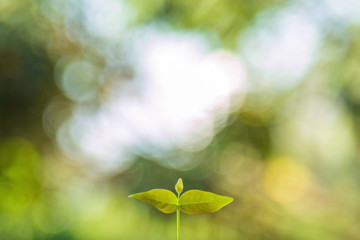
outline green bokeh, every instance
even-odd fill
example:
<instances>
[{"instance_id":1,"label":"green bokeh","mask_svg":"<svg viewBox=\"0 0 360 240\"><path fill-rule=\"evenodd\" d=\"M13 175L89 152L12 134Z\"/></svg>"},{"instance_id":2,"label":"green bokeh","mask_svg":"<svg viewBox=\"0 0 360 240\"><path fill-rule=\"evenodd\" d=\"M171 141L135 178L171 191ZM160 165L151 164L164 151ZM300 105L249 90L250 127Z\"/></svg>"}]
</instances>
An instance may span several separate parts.
<instances>
[{"instance_id":1,"label":"green bokeh","mask_svg":"<svg viewBox=\"0 0 360 240\"><path fill-rule=\"evenodd\" d=\"M75 1L35 0L12 1L2 0L0 4L0 239L8 240L55 239L59 240L176 239L176 216L163 214L152 208L127 198L130 194L157 188L172 189L179 176L184 179L185 191L192 189L206 190L233 197L235 201L217 214L182 217L182 239L191 240L246 240L275 239L314 240L321 239L336 240L360 238L358 227L360 208L360 168L359 164L360 82L359 59L360 53L359 24L344 24L340 17L335 21L320 21L315 13L311 13L321 32L321 43L313 64L297 85L280 91L257 85L256 74L249 73L248 80L254 86L247 91L241 107L230 114L224 126L204 150L193 153L178 149L172 150L169 159L133 152L133 159L125 168L106 173L94 170L91 162L73 161L77 156L68 156L58 147L59 128L72 115L75 108L81 104L90 112L99 108L109 95L109 87L100 72L107 70L125 79L120 85L130 81L136 68L131 61L114 68L106 55L118 49L118 45L127 44L126 39L142 27L156 25L175 32L189 32L199 34L213 44L212 48L230 51L235 55L239 54L239 39L260 23L270 18L256 18L264 12L284 11L292 1L206 0L196 1L182 0L118 1L127 6L133 17L125 27L128 35L117 32L109 36L90 35L80 3ZM85 69L92 69L96 77L84 87L81 78L93 74L75 70L80 91L73 95L65 93L75 88L61 86L61 72L71 63L87 63ZM189 167L175 168L183 159L198 163ZM125 62L136 53L118 57ZM86 100L75 98L86 92ZM310 9L317 10L315 1Z\"/></svg>"}]
</instances>

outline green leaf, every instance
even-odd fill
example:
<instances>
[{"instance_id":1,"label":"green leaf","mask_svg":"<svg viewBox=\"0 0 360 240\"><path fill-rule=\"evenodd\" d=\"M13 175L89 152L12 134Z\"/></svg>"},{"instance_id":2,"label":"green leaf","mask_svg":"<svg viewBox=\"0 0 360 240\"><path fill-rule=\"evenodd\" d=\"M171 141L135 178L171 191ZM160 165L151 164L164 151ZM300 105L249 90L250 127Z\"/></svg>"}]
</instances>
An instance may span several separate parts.
<instances>
[{"instance_id":1,"label":"green leaf","mask_svg":"<svg viewBox=\"0 0 360 240\"><path fill-rule=\"evenodd\" d=\"M134 198L143 201L152 205L162 212L165 213L172 213L176 211L177 209L177 198L174 193L168 190L162 189L154 189L149 191L135 194L129 196L130 198Z\"/></svg>"},{"instance_id":2,"label":"green leaf","mask_svg":"<svg viewBox=\"0 0 360 240\"><path fill-rule=\"evenodd\" d=\"M184 193L180 198L179 202L181 211L188 214L195 214L210 213L215 212L233 201L233 198L219 195L209 192L198 190L191 190Z\"/></svg>"},{"instance_id":3,"label":"green leaf","mask_svg":"<svg viewBox=\"0 0 360 240\"><path fill-rule=\"evenodd\" d=\"M175 188L176 192L180 194L183 190L183 182L181 178L180 177L177 183L176 182Z\"/></svg>"}]
</instances>

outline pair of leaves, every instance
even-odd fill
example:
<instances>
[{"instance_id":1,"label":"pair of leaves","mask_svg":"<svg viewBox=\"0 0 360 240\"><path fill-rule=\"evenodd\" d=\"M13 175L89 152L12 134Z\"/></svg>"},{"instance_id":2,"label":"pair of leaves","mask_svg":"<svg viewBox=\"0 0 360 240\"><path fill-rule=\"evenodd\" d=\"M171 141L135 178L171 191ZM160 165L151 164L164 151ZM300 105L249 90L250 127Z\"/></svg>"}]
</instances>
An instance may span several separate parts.
<instances>
[{"instance_id":1,"label":"pair of leaves","mask_svg":"<svg viewBox=\"0 0 360 240\"><path fill-rule=\"evenodd\" d=\"M179 195L179 198L172 192L168 190L162 189L155 189L145 192L135 194L128 196L136 199L143 201L152 205L162 212L165 213L172 213L179 209L183 212L189 214L195 214L210 213L215 212L219 210L225 206L233 201L233 198L219 195L209 192L198 190L190 190L186 192L180 196L180 194L183 190L182 181L180 178L178 182L175 187L175 188Z\"/></svg>"}]
</instances>

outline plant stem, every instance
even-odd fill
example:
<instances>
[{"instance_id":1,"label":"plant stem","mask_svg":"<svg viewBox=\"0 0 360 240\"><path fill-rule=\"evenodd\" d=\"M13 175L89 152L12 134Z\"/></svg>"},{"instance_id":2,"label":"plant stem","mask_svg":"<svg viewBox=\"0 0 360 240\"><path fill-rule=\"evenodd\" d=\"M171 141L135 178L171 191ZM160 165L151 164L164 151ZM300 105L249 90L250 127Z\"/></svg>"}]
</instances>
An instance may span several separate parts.
<instances>
[{"instance_id":1,"label":"plant stem","mask_svg":"<svg viewBox=\"0 0 360 240\"><path fill-rule=\"evenodd\" d=\"M177 212L177 240L180 240L180 210L178 207Z\"/></svg>"},{"instance_id":2,"label":"plant stem","mask_svg":"<svg viewBox=\"0 0 360 240\"><path fill-rule=\"evenodd\" d=\"M180 207L179 205L180 193L178 193L178 198L177 202L178 206L177 211L177 240L180 240Z\"/></svg>"}]
</instances>

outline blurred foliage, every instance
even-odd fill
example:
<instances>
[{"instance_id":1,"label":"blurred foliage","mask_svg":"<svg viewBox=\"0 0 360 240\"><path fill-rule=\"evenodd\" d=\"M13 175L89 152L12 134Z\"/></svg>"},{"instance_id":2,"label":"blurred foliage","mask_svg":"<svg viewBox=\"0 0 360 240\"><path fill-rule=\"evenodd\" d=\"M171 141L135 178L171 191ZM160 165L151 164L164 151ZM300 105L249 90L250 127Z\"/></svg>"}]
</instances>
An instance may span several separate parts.
<instances>
[{"instance_id":1,"label":"blurred foliage","mask_svg":"<svg viewBox=\"0 0 360 240\"><path fill-rule=\"evenodd\" d=\"M53 81L53 64L48 57L44 49L37 46L30 45L21 35L17 29L13 29L7 25L1 24L0 65L0 72L1 76L0 89L1 104L0 121L2 128L1 137L15 136L29 134L36 135L41 132L41 118L44 107L56 91L55 85Z\"/></svg>"},{"instance_id":2,"label":"blurred foliage","mask_svg":"<svg viewBox=\"0 0 360 240\"><path fill-rule=\"evenodd\" d=\"M360 211L359 171L360 81L359 61L360 51L360 25L337 18L319 18L317 10L326 3L309 1L295 5L303 12L308 13L319 26L322 38L314 62L296 85L280 91L257 84L256 74L248 73L249 86L240 108L232 111L207 147L201 151L189 152L181 148L172 150L165 158L130 150L133 159L117 170L116 165L110 173L99 169L91 160L66 153L58 146L63 123L79 113L88 117L117 92L112 89L125 88L130 81L142 85L133 78L137 67L132 58L136 53L129 42L137 38L138 30L153 24L171 26L172 31L193 31L201 34L220 49L230 49L233 54L239 54L239 39L257 24L273 20L265 14L276 11L286 11L293 1L204 0L195 2L186 0L110 1L110 9L115 9L115 15L86 15L86 11L95 11L102 1L0 0L0 239L12 240L39 239L77 240L120 239L172 239L175 235L175 217L164 215L145 205L127 199L128 194L149 190L155 187L173 189L173 182L182 177L186 189L202 189L233 197L235 201L220 213L194 217L182 216L182 239L224 239L228 240L287 239L309 240L314 239L359 239L358 218ZM116 17L116 3L126 5L131 18L126 24ZM64 86L62 79L66 71L77 80L74 85ZM110 24L95 26L92 21L100 21L107 17L113 22L108 33L103 29ZM131 87L123 97L136 93ZM126 29L111 30L123 24Z\"/></svg>"},{"instance_id":3,"label":"blurred foliage","mask_svg":"<svg viewBox=\"0 0 360 240\"><path fill-rule=\"evenodd\" d=\"M195 29L209 33L214 33L218 36L221 36L221 39L227 47L233 47L235 46L239 31L246 27L253 19L257 12L265 8L285 3L285 0L261 1L228 0L224 1L218 0L214 0L210 1L206 0L199 1L195 3L189 0L182 1L166 0L161 0L149 1L145 2L138 0L136 1L129 1L138 12L138 23L144 23L160 19L180 29Z\"/></svg>"}]
</instances>

